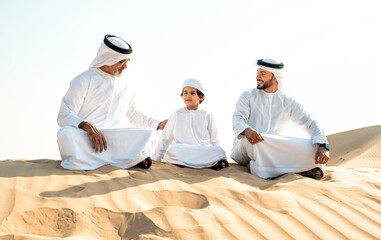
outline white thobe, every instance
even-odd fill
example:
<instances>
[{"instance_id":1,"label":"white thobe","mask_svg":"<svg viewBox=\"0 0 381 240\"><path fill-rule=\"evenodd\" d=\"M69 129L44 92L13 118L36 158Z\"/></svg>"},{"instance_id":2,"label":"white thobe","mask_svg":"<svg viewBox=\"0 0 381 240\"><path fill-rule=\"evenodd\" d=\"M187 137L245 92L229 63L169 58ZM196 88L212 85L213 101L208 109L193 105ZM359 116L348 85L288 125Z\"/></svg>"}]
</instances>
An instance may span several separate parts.
<instances>
[{"instance_id":1,"label":"white thobe","mask_svg":"<svg viewBox=\"0 0 381 240\"><path fill-rule=\"evenodd\" d=\"M62 100L60 110L57 119L58 123L61 128L58 132L57 139L62 159L61 165L67 169L88 170L95 169L106 164L110 164L124 168L128 168L135 165L148 157L145 153L144 148L150 137L152 130L145 128L132 128L135 126L156 128L159 122L141 113L137 108L135 104L133 92L125 80L116 78L108 74L97 68L92 68L82 73L71 81L69 89ZM82 130L77 127L83 121L88 121L93 123L105 136L109 148L103 153L95 152L89 140L87 134ZM130 145L136 146L132 150Z\"/></svg>"},{"instance_id":2,"label":"white thobe","mask_svg":"<svg viewBox=\"0 0 381 240\"><path fill-rule=\"evenodd\" d=\"M217 137L217 129L215 123L211 114L202 109L194 110L189 110L185 107L178 110L171 115L163 131L157 146L155 153L152 157L153 160L182 165L194 168L199 168L210 167L216 164L219 160L226 159L226 156L224 151L219 145Z\"/></svg>"},{"instance_id":3,"label":"white thobe","mask_svg":"<svg viewBox=\"0 0 381 240\"><path fill-rule=\"evenodd\" d=\"M301 153L315 151L317 143L327 143L326 137L318 125L317 121L310 116L298 102L283 93L278 92L270 93L255 88L243 93L237 102L235 111L233 115L233 130L236 136L231 154L231 158L241 165L248 165L250 163L252 173L263 178L274 177L287 172L297 172L310 169L318 166L324 170L324 165L314 164L314 155L306 154L298 154L300 148ZM251 145L242 133L249 126L265 136L266 146L270 145L283 144L287 147L281 151L276 148L262 148L260 144ZM279 135L285 132L290 122L291 121L311 135L311 139L299 139L290 137L283 139L272 135ZM252 168L256 166L261 166L263 173L259 167L255 172ZM302 156L302 159L295 159Z\"/></svg>"}]
</instances>

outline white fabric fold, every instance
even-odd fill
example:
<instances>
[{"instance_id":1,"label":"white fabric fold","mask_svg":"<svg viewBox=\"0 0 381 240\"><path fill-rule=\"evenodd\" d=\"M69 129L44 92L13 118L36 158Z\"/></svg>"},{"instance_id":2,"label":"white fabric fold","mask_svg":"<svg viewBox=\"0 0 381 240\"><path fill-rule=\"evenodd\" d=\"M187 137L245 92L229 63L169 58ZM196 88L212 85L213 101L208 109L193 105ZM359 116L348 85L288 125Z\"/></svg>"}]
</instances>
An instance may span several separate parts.
<instances>
[{"instance_id":1,"label":"white fabric fold","mask_svg":"<svg viewBox=\"0 0 381 240\"><path fill-rule=\"evenodd\" d=\"M105 65L108 66L113 65L122 60L130 57L130 54L126 54L120 53L110 48L102 42L100 46L96 56L90 65L90 68L98 68ZM124 43L114 42L114 44L120 47L124 48L128 48L128 45L125 46L120 44L126 43ZM108 39L112 41L114 40L110 39Z\"/></svg>"},{"instance_id":2,"label":"white fabric fold","mask_svg":"<svg viewBox=\"0 0 381 240\"><path fill-rule=\"evenodd\" d=\"M79 170L92 170L104 165L109 164L122 168L129 168L134 166L148 157L145 151L145 147L149 140L152 132L150 129L139 128L111 129L104 129L100 130L104 136L107 142L107 149L102 152L95 152L87 133L80 129L70 126L66 126L61 128L57 135L57 140L62 160L61 165L64 169Z\"/></svg>"},{"instance_id":3,"label":"white fabric fold","mask_svg":"<svg viewBox=\"0 0 381 240\"><path fill-rule=\"evenodd\" d=\"M301 172L313 169L313 168L318 167L324 171L325 165L323 164L315 164L315 154L317 149L317 145L311 145L311 139L298 138L294 137L276 135L262 134L264 141L254 144L249 143L247 139L242 139L242 143L247 150L248 156L250 160L250 170L252 174L264 178L269 178L276 177L280 175L292 172Z\"/></svg>"},{"instance_id":4,"label":"white fabric fold","mask_svg":"<svg viewBox=\"0 0 381 240\"><path fill-rule=\"evenodd\" d=\"M166 162L174 164L177 164L194 168L202 168L214 166L219 160L226 159L225 151L219 146L205 146L185 144L171 144L168 148L167 152L161 162Z\"/></svg>"},{"instance_id":5,"label":"white fabric fold","mask_svg":"<svg viewBox=\"0 0 381 240\"><path fill-rule=\"evenodd\" d=\"M250 164L253 174L264 178L273 177L289 172L299 172L309 170L316 166L313 164L317 143L327 143L327 139L323 132L318 125L317 121L310 116L298 102L284 94L279 92L271 93L267 93L262 90L253 89L243 93L237 102L235 111L233 115L233 129L236 136L231 154L231 158L241 165L246 165ZM297 138L281 138L281 141L277 141L277 135L284 133L288 126L291 121L309 134L312 138L307 140L300 140ZM242 133L248 126L259 132L263 136L267 136L264 143L260 143L252 145Z\"/></svg>"},{"instance_id":6,"label":"white fabric fold","mask_svg":"<svg viewBox=\"0 0 381 240\"><path fill-rule=\"evenodd\" d=\"M217 130L215 123L211 114L202 109L194 110L188 110L184 107L174 112L168 120L157 146L155 153L152 157L153 160L173 163L196 168L209 167L213 165L222 159L227 159L224 150L218 145Z\"/></svg>"},{"instance_id":7,"label":"white fabric fold","mask_svg":"<svg viewBox=\"0 0 381 240\"><path fill-rule=\"evenodd\" d=\"M108 74L97 68L91 68L78 76L71 81L69 89L63 98L57 119L58 124L62 127L59 131L58 136L58 143L62 159L62 166L69 169L90 170L105 164L110 164L121 167L127 168L142 160L146 155L138 155L134 154L130 155L130 150L117 149L117 141L123 149L127 145L129 141L132 146L138 142L138 150L145 147L146 140L149 139L149 133L152 129L141 130L130 136L131 130L124 134L120 135L118 131L112 131L106 139L107 143L111 142L115 140L115 150L108 150L104 153L100 154L95 152L91 147L87 134L77 127L83 121L88 121L92 123L99 129L143 127L157 128L159 121L145 115L138 110L135 103L133 90L126 80L115 78ZM71 127L75 130L63 130L70 128ZM125 129L120 132L125 133ZM103 130L107 132L112 130Z\"/></svg>"},{"instance_id":8,"label":"white fabric fold","mask_svg":"<svg viewBox=\"0 0 381 240\"><path fill-rule=\"evenodd\" d=\"M121 127L132 127L131 123L138 127L150 127L156 129L159 123L159 121L153 119L140 112L135 103L134 92L132 88L125 79L115 78L99 69L93 68L82 73L72 80L69 88L62 100L57 120L60 127L70 125L78 128L79 123L85 120L91 122L99 129Z\"/></svg>"},{"instance_id":9,"label":"white fabric fold","mask_svg":"<svg viewBox=\"0 0 381 240\"><path fill-rule=\"evenodd\" d=\"M291 121L311 136L312 140L312 144L319 143L327 143L327 139L322 130L319 126L317 121L310 116L305 110L302 105L290 97L282 93L277 92L273 93L267 93L262 90L254 89L247 91L242 94L237 102L233 117L233 130L237 138L244 138L241 134L246 128L251 127L261 133L268 134L281 134L286 131Z\"/></svg>"}]
</instances>

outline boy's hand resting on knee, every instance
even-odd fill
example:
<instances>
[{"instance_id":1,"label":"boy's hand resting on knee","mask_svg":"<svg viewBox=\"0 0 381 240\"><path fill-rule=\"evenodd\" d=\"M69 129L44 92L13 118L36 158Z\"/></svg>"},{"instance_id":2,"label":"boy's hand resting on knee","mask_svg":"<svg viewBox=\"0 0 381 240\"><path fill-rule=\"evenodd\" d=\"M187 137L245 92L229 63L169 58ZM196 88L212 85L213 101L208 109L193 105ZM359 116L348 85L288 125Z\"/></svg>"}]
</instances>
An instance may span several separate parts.
<instances>
[{"instance_id":1,"label":"boy's hand resting on knee","mask_svg":"<svg viewBox=\"0 0 381 240\"><path fill-rule=\"evenodd\" d=\"M259 142L264 141L264 140L260 133L252 128L248 127L250 128L246 128L243 132L243 133L251 144L255 144Z\"/></svg>"},{"instance_id":2,"label":"boy's hand resting on knee","mask_svg":"<svg viewBox=\"0 0 381 240\"><path fill-rule=\"evenodd\" d=\"M106 140L104 136L95 126L95 125L90 122L83 121L77 126L87 132L88 135L92 143L92 148L97 152L101 152L104 150L102 149L107 150L107 144Z\"/></svg>"}]
</instances>

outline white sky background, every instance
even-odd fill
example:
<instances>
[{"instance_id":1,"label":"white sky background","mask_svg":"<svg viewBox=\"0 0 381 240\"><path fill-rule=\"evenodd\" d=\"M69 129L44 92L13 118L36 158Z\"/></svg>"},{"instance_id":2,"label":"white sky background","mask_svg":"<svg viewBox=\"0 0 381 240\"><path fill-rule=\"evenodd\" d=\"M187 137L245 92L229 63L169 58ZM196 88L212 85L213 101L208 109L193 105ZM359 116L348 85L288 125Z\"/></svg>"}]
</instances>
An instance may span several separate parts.
<instances>
[{"instance_id":1,"label":"white sky background","mask_svg":"<svg viewBox=\"0 0 381 240\"><path fill-rule=\"evenodd\" d=\"M206 89L206 101L200 106L213 113L218 127L220 143L229 155L234 136L231 126L231 118L236 101L242 92L256 86L256 59L269 57L281 60L285 65L286 76L284 84L288 93L304 105L308 112L317 119L327 135L334 133L362 127L381 124L380 67L381 45L381 9L379 1L318 0L266 1L251 0L211 1L203 0L181 1L177 0L105 1L12 1L0 0L0 155L0 159L36 159L41 158L60 159L56 139L58 128L56 118L62 97L68 88L70 80L87 69L96 54L105 34L109 33L122 37L132 45L134 51L123 77L135 83L138 103L142 111L160 120L168 118L171 113L184 105L180 96L182 82L191 77L200 80Z\"/></svg>"}]
</instances>

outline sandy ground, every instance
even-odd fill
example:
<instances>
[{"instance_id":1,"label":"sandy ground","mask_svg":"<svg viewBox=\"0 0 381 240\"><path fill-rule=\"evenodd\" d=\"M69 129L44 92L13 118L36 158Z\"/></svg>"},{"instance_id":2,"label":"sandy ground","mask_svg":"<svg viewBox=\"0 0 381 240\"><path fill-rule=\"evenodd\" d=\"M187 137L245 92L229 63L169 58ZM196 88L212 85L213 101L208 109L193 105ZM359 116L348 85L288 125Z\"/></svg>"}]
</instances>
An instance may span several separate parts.
<instances>
[{"instance_id":1,"label":"sandy ground","mask_svg":"<svg viewBox=\"0 0 381 240\"><path fill-rule=\"evenodd\" d=\"M72 171L61 169L59 160L0 160L0 239L381 239L381 125L334 134L328 137L332 148L331 157L324 178L318 181L295 174L288 174L273 180L263 180L250 174L246 168L233 163L229 168L218 172L210 169L199 169L181 168L168 164L156 163L148 170L134 168L125 170L110 166L105 166L93 171Z\"/></svg>"}]
</instances>

